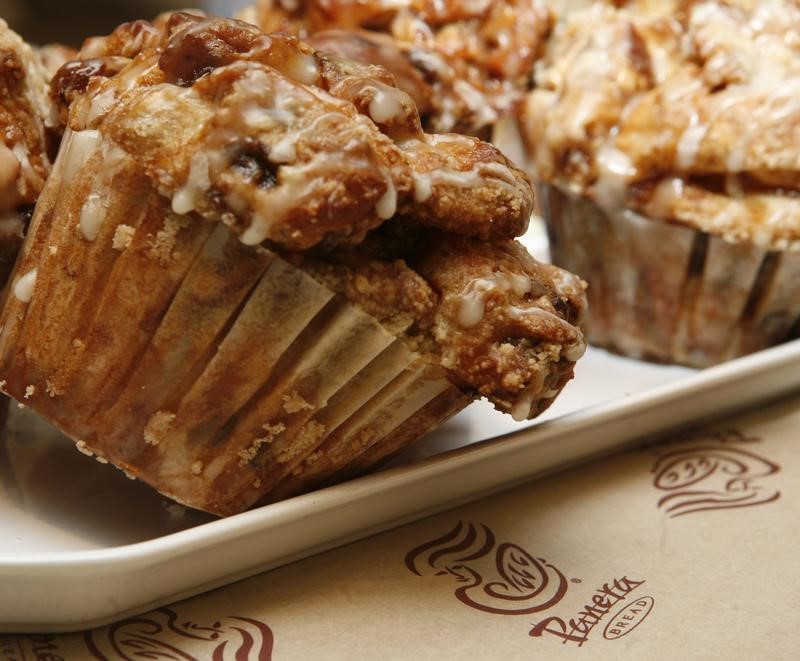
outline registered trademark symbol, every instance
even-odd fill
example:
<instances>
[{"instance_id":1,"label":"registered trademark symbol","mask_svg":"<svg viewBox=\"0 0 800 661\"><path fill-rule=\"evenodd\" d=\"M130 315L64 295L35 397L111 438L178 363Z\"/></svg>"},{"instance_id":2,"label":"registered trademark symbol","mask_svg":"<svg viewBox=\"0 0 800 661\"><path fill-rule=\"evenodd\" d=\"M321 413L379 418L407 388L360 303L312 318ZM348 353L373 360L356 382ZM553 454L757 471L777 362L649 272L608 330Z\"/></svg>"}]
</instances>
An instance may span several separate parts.
<instances>
[{"instance_id":1,"label":"registered trademark symbol","mask_svg":"<svg viewBox=\"0 0 800 661\"><path fill-rule=\"evenodd\" d=\"M575 583L581 583L582 581L581 579L577 578L572 578L571 577L570 582Z\"/></svg>"}]
</instances>

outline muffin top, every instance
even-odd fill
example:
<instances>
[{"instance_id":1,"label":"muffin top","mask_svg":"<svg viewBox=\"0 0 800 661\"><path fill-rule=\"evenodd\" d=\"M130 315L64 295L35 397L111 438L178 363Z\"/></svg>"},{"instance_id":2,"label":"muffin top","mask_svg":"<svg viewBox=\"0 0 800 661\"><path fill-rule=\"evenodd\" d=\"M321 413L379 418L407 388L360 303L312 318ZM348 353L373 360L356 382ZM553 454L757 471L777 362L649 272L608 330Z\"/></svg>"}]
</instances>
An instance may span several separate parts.
<instances>
[{"instance_id":1,"label":"muffin top","mask_svg":"<svg viewBox=\"0 0 800 661\"><path fill-rule=\"evenodd\" d=\"M532 194L526 177L490 145L466 136L424 134L413 100L395 86L392 76L380 67L358 64L315 51L291 36L265 33L248 23L176 13L153 25L141 21L124 25L108 37L87 42L76 61L65 65L53 81L64 110L71 101L68 123L72 130L97 129L138 160L178 213L195 212L230 225L247 245L269 241L286 249L307 249L321 243L360 243L367 232L395 215L410 216L423 225L486 239L512 238L525 231L532 206Z\"/></svg>"},{"instance_id":2,"label":"muffin top","mask_svg":"<svg viewBox=\"0 0 800 661\"><path fill-rule=\"evenodd\" d=\"M486 135L485 129L502 117L515 114L531 84L533 67L552 24L551 12L541 0L508 0L467 2L463 0L447 0L435 3L424 0L405 0L389 3L377 0L261 0L257 5L244 12L243 17L267 30L279 30L299 35L314 47L360 61L381 64L394 74L401 88L412 96L418 107L425 126L431 130Z\"/></svg>"},{"instance_id":3,"label":"muffin top","mask_svg":"<svg viewBox=\"0 0 800 661\"><path fill-rule=\"evenodd\" d=\"M48 151L50 139L47 128L55 123L48 91L48 78L42 65L32 49L0 19L0 129L2 136L0 143L0 214L11 222L19 224L17 212L32 206L38 197L51 166Z\"/></svg>"},{"instance_id":4,"label":"muffin top","mask_svg":"<svg viewBox=\"0 0 800 661\"><path fill-rule=\"evenodd\" d=\"M133 161L178 215L226 224L245 244L267 247L372 316L431 362L440 365L465 392L488 397L498 408L526 419L545 409L572 374L572 367L586 347L580 326L586 305L582 281L558 268L538 264L511 238L525 231L534 199L527 177L492 146L472 136L425 134L414 103L385 69L324 54L283 33L266 34L249 23L180 12L164 16L152 23L141 21L124 25L107 37L87 40L75 61L64 64L52 83L63 123L98 146L97 158L105 169ZM97 232L88 231L83 238L93 242Z\"/></svg>"},{"instance_id":5,"label":"muffin top","mask_svg":"<svg viewBox=\"0 0 800 661\"><path fill-rule=\"evenodd\" d=\"M637 0L619 7L598 1L586 9L566 14L556 27L545 57L537 66L535 91L528 97L523 120L532 155L532 170L540 180L589 197L607 209L633 208L650 217L691 225L731 240L748 240L775 249L800 248L800 148L800 4L795 0L693 0L681 2Z\"/></svg>"}]
</instances>

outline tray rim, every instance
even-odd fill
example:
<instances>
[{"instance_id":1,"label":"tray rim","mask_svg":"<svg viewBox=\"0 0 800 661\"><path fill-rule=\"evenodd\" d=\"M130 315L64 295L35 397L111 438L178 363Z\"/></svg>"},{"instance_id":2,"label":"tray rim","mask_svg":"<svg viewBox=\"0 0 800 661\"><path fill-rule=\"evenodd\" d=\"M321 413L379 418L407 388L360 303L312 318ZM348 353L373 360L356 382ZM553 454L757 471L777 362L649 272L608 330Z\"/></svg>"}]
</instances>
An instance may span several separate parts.
<instances>
[{"instance_id":1,"label":"tray rim","mask_svg":"<svg viewBox=\"0 0 800 661\"><path fill-rule=\"evenodd\" d=\"M87 550L0 553L0 582L30 588L29 601L39 594L103 578L109 600L108 579L157 569L182 559L195 563L206 554L212 561L221 546L236 547L241 559L229 570L212 572L205 582L184 583L156 596L145 594L146 590L98 609L88 606L71 618L43 609L29 620L20 620L17 612L14 622L5 623L8 613L0 606L0 631L70 631L99 625L220 586L510 488L542 476L628 447L644 438L667 432L671 433L741 407L756 404L800 388L800 378L791 378L800 365L800 338L621 398L613 399L517 430L430 457L410 465L393 468L249 511L134 544ZM370 501L381 495L408 490L417 485L408 505L395 503L385 508L385 516L370 510L362 525L351 525L339 534L332 530L307 544L288 543L290 547L255 560L247 548L238 548L271 531L286 529L297 538L296 524L359 505L369 511ZM467 474L478 465L503 469L474 492L462 486L444 488L437 498L425 495L433 484ZM539 457L538 464L527 469L515 463L515 474L506 480L509 469L501 467L513 456L528 457L532 453ZM684 417L666 426L657 411L685 402ZM591 452L580 451L583 436L602 427L607 438L591 447ZM711 394L732 391L736 396L713 399L711 409L703 405ZM632 420L640 420L639 432L630 433L635 424L621 425Z\"/></svg>"}]
</instances>

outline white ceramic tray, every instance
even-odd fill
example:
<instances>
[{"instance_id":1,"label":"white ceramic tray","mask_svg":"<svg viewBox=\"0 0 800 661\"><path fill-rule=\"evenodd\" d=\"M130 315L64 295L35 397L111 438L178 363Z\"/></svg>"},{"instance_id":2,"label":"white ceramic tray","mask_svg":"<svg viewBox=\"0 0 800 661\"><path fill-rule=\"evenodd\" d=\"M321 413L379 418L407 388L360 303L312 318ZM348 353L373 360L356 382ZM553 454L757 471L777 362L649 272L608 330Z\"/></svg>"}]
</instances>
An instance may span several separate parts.
<instances>
[{"instance_id":1,"label":"white ceramic tray","mask_svg":"<svg viewBox=\"0 0 800 661\"><path fill-rule=\"evenodd\" d=\"M81 456L70 443L25 412L13 411L0 463L0 549L0 632L65 631L87 628L201 592L527 481L538 475L621 448L639 439L762 402L799 387L800 340L722 365L701 372L636 362L591 349L579 366L576 377L545 417L530 426L519 425L479 404L462 413L402 458L406 463L361 479L220 520L172 506L142 484L127 480L122 473Z\"/></svg>"}]
</instances>

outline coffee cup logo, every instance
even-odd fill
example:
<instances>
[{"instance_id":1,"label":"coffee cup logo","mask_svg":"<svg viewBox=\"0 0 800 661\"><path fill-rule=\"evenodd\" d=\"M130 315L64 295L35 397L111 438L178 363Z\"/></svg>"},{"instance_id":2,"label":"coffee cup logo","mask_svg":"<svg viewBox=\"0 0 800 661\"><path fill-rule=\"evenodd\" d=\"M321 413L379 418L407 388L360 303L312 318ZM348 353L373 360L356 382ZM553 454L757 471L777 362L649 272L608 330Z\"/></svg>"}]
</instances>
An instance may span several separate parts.
<instances>
[{"instance_id":1,"label":"coffee cup logo","mask_svg":"<svg viewBox=\"0 0 800 661\"><path fill-rule=\"evenodd\" d=\"M535 557L520 546L510 543L496 544L495 534L484 524L476 525L459 521L447 534L418 546L410 551L405 558L406 567L416 575L451 576L456 582L455 597L466 605L481 611L498 614L517 615L533 613L545 610L557 604L566 593L568 584L564 575L554 566L542 558Z\"/></svg>"},{"instance_id":2,"label":"coffee cup logo","mask_svg":"<svg viewBox=\"0 0 800 661\"><path fill-rule=\"evenodd\" d=\"M227 617L205 626L181 619L176 612L168 608L161 608L148 614L128 619L104 628L87 632L83 635L88 649L96 659L113 661L168 660L197 661L208 659L219 661L246 659L254 661L269 661L272 655L273 637L271 630L267 625L255 619L243 617Z\"/></svg>"},{"instance_id":3,"label":"coffee cup logo","mask_svg":"<svg viewBox=\"0 0 800 661\"><path fill-rule=\"evenodd\" d=\"M752 443L755 439L746 439L740 434L717 432L711 437L703 440L719 440L723 442L680 447L662 454L653 467L653 483L656 488L667 493L659 499L658 506L672 518L703 511L748 507L772 502L780 498L780 492L764 480L779 471L781 467L748 449L744 449L740 444L744 442Z\"/></svg>"}]
</instances>

